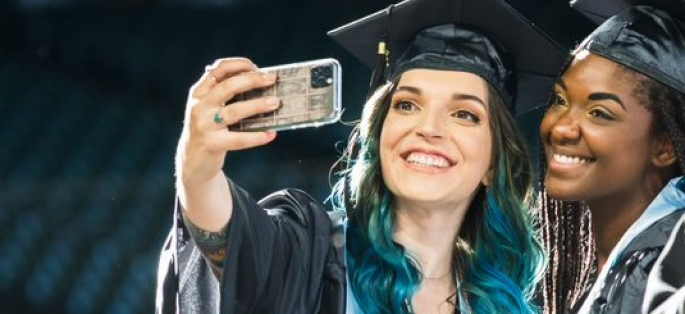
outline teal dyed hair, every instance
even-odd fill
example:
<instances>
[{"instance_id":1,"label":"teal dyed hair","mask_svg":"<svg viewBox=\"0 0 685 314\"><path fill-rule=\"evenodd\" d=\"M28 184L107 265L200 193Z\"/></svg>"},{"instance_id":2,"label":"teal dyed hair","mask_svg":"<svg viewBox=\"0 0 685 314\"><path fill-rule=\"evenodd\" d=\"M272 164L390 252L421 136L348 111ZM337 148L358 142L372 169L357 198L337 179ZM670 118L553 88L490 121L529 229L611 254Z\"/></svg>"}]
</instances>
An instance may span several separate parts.
<instances>
[{"instance_id":1,"label":"teal dyed hair","mask_svg":"<svg viewBox=\"0 0 685 314\"><path fill-rule=\"evenodd\" d=\"M482 187L470 207L455 244L454 257L457 265L462 265L462 288L474 313L535 313L538 308L531 303L534 288L544 268L544 256L541 245L533 228L533 216L530 212L533 173L529 155L517 130L513 118L493 89L489 87L489 115L493 132L494 172L493 183L487 191ZM393 238L395 218L392 208L393 197L384 183L381 171L379 149L380 134L388 111L393 84L389 83L380 88L365 105L361 120L353 132L348 147L342 160L348 167L340 172L331 197L336 208L346 210L348 214L347 249L347 262L349 283L356 299L365 314L388 313L408 313L404 300L411 300L420 285L421 276L416 262Z\"/></svg>"},{"instance_id":2,"label":"teal dyed hair","mask_svg":"<svg viewBox=\"0 0 685 314\"><path fill-rule=\"evenodd\" d=\"M532 186L534 178L530 155L511 115L493 89L489 86L489 107L490 125L493 136L493 181L489 189L481 191L473 202L460 232L461 238L470 249L465 249L468 253L462 260L464 267L464 280L463 287L467 294L474 313L537 313L539 309L532 301L535 288L542 276L546 265L546 259L539 236L533 226L535 225L532 201Z\"/></svg>"},{"instance_id":3,"label":"teal dyed hair","mask_svg":"<svg viewBox=\"0 0 685 314\"><path fill-rule=\"evenodd\" d=\"M379 142L382 125L389 107L385 98L391 86L387 85L380 88L378 92L371 97L364 108L362 119L353 132L345 158L350 167L339 173L339 179L333 191L333 199L335 207L345 209L348 215L347 242L347 265L350 284L355 297L365 314L388 313L408 314L404 305L406 299L410 299L418 287L420 274L414 263L399 244L394 242L393 235L395 218L392 209L392 196L384 183L380 169ZM351 202L345 200L346 195Z\"/></svg>"}]
</instances>

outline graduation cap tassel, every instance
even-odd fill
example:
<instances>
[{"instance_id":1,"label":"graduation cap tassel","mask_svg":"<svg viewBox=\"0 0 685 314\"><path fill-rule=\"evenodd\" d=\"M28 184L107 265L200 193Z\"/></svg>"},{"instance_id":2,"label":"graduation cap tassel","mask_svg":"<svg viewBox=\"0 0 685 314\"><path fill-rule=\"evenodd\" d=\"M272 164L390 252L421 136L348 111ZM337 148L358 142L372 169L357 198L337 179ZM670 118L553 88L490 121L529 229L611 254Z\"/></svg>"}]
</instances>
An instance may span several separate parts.
<instances>
[{"instance_id":1,"label":"graduation cap tassel","mask_svg":"<svg viewBox=\"0 0 685 314\"><path fill-rule=\"evenodd\" d=\"M392 16L392 11L395 5L390 5L386 10L387 17L385 21L385 26L384 33L378 44L377 56L375 65L372 74L367 95L367 99L382 85L385 83L387 69L389 66L389 50L388 46L389 30L390 21Z\"/></svg>"},{"instance_id":2,"label":"graduation cap tassel","mask_svg":"<svg viewBox=\"0 0 685 314\"><path fill-rule=\"evenodd\" d=\"M388 58L389 52L387 49L387 45L386 40L381 40L378 44L377 58L371 78L368 91L367 100L384 82L388 66Z\"/></svg>"}]
</instances>

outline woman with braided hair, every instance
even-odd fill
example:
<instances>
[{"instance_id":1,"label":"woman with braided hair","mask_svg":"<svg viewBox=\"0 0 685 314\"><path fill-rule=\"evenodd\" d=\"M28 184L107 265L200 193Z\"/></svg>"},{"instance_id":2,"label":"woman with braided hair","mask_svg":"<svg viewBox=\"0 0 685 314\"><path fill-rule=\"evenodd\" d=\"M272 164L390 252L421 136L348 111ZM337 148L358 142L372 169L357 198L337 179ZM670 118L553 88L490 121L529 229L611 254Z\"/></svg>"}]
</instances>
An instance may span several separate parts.
<instances>
[{"instance_id":1,"label":"woman with braided hair","mask_svg":"<svg viewBox=\"0 0 685 314\"><path fill-rule=\"evenodd\" d=\"M643 309L648 312L646 284L656 260L660 257L671 232L685 210L685 67L685 23L661 9L651 6L635 6L607 20L582 42L558 80L540 128L541 143L544 147L546 173L542 184L541 207L543 236L550 253L551 265L542 289L547 313L639 313ZM682 255L685 251L685 245L671 247Z\"/></svg>"}]
</instances>

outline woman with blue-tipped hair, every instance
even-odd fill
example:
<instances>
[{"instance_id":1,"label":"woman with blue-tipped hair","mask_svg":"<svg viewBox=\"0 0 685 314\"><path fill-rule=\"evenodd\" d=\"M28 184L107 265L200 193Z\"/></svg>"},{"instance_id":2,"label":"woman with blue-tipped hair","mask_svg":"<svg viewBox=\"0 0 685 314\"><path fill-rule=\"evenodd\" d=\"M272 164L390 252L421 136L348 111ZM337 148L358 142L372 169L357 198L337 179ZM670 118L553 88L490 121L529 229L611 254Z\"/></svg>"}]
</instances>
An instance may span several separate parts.
<instances>
[{"instance_id":1,"label":"woman with blue-tipped hair","mask_svg":"<svg viewBox=\"0 0 685 314\"><path fill-rule=\"evenodd\" d=\"M376 84L342 158L345 168L337 174L331 198L332 211L327 211L304 192L286 189L257 202L223 172L226 154L274 141L276 132L236 132L226 128L242 119L278 108L279 100L269 97L224 104L241 92L273 85L277 77L262 74L248 58L219 59L191 89L177 155L177 186L181 220L168 245L176 254L177 264L162 263L162 269L177 269L177 279L160 282L160 290L172 291L173 299L158 299L158 310L170 306L187 312L254 313L417 313L535 313L539 310L532 297L546 262L536 231L531 207L533 175L531 157L512 117L516 107L537 97L517 95L517 91L543 91L552 84L535 76L554 77L567 54L505 3L497 0L409 0L332 32L333 36L349 34L351 44L364 43L360 51L371 51L379 39L387 37L391 55L381 52ZM476 12L461 12L462 5ZM517 80L522 72L529 72L526 78Z\"/></svg>"}]
</instances>

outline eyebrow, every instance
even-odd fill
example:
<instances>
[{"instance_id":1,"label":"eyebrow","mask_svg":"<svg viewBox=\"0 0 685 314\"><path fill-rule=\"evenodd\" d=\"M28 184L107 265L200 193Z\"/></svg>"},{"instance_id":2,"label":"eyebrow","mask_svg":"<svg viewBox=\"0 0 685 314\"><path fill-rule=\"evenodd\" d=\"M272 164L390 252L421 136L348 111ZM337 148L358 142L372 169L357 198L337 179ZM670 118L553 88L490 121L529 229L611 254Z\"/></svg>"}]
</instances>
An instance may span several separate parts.
<instances>
[{"instance_id":1,"label":"eyebrow","mask_svg":"<svg viewBox=\"0 0 685 314\"><path fill-rule=\"evenodd\" d=\"M476 96L468 94L464 94L454 93L452 96L452 100L457 101L474 101L480 104L485 108L487 109L487 107L482 99ZM399 86L396 91L406 91L417 95L421 95L421 90L418 88L411 86Z\"/></svg>"},{"instance_id":2,"label":"eyebrow","mask_svg":"<svg viewBox=\"0 0 685 314\"><path fill-rule=\"evenodd\" d=\"M399 86L396 91L406 91L414 94L421 95L421 90L418 88L410 86Z\"/></svg>"},{"instance_id":3,"label":"eyebrow","mask_svg":"<svg viewBox=\"0 0 685 314\"><path fill-rule=\"evenodd\" d=\"M591 100L596 100L594 101L601 100L612 100L619 104L626 112L627 110L620 97L614 94L608 93L591 93L588 98Z\"/></svg>"},{"instance_id":4,"label":"eyebrow","mask_svg":"<svg viewBox=\"0 0 685 314\"><path fill-rule=\"evenodd\" d=\"M626 111L628 111L627 110L620 97L617 95L611 93L601 92L596 92L598 93L593 93L588 96L589 101L590 100L596 101L607 100L611 100L617 103ZM559 85L563 90L567 91L567 86L565 82L561 79L557 80L557 85Z\"/></svg>"},{"instance_id":5,"label":"eyebrow","mask_svg":"<svg viewBox=\"0 0 685 314\"><path fill-rule=\"evenodd\" d=\"M460 101L465 100L470 101L474 101L480 104L485 108L487 109L487 107L482 99L476 96L467 94L453 94L452 99L456 101Z\"/></svg>"}]
</instances>

